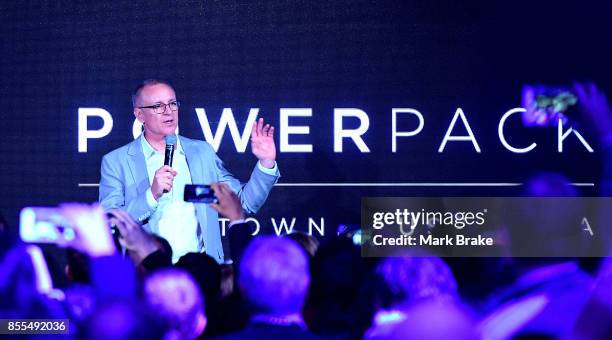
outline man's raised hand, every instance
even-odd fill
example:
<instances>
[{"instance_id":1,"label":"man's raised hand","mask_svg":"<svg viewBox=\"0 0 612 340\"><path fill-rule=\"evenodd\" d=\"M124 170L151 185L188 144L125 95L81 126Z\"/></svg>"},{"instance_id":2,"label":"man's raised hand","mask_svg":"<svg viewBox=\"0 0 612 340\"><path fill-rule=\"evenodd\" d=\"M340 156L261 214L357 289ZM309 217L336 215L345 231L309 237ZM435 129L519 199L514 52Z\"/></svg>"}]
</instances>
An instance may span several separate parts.
<instances>
[{"instance_id":1,"label":"man's raised hand","mask_svg":"<svg viewBox=\"0 0 612 340\"><path fill-rule=\"evenodd\" d=\"M275 164L276 154L276 148L273 136L274 132L274 127L264 123L263 117L258 119L260 120L255 121L252 127L251 140L251 146L253 154L255 155L263 166L267 168L273 168Z\"/></svg>"}]
</instances>

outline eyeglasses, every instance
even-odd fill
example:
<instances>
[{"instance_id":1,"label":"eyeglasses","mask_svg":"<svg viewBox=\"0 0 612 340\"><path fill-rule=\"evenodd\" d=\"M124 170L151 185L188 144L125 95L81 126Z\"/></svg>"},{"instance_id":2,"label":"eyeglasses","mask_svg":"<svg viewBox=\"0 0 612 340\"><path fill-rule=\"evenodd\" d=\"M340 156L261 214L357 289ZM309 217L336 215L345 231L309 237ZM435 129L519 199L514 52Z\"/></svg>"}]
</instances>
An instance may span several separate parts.
<instances>
[{"instance_id":1,"label":"eyeglasses","mask_svg":"<svg viewBox=\"0 0 612 340\"><path fill-rule=\"evenodd\" d=\"M172 111L177 111L180 105L180 101L174 101L167 104L161 103L159 103L154 105L139 107L137 108L144 109L152 109L154 113L159 114L165 113L167 108L168 108Z\"/></svg>"}]
</instances>

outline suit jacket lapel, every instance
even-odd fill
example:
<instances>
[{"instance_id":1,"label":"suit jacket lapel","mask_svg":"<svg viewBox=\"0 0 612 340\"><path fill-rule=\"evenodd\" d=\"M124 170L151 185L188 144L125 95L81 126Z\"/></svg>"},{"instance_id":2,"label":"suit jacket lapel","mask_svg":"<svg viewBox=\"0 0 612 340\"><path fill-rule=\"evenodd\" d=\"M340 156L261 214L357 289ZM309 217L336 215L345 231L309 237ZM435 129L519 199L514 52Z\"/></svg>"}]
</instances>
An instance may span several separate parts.
<instances>
[{"instance_id":1,"label":"suit jacket lapel","mask_svg":"<svg viewBox=\"0 0 612 340\"><path fill-rule=\"evenodd\" d=\"M128 156L129 154L128 162L129 168L133 179L137 186L138 194L146 191L150 185L144 155L142 151L141 142L141 138L144 138L142 134L141 136L133 141L130 145L128 149Z\"/></svg>"},{"instance_id":2,"label":"suit jacket lapel","mask_svg":"<svg viewBox=\"0 0 612 340\"><path fill-rule=\"evenodd\" d=\"M197 184L202 184L203 175L202 170L203 170L201 166L199 166L198 159L198 155L197 151L194 146L190 141L183 137L179 135L180 142L184 152L191 176L192 183Z\"/></svg>"},{"instance_id":3,"label":"suit jacket lapel","mask_svg":"<svg viewBox=\"0 0 612 340\"><path fill-rule=\"evenodd\" d=\"M185 155L191 178L192 183L197 184L203 184L203 171L197 150L194 144L189 140L181 136L178 136ZM198 221L197 236L200 243L200 249L205 248L207 243L209 241L205 231L206 226L209 224L207 220L208 216L207 210L208 206L205 204L195 204L196 214Z\"/></svg>"}]
</instances>

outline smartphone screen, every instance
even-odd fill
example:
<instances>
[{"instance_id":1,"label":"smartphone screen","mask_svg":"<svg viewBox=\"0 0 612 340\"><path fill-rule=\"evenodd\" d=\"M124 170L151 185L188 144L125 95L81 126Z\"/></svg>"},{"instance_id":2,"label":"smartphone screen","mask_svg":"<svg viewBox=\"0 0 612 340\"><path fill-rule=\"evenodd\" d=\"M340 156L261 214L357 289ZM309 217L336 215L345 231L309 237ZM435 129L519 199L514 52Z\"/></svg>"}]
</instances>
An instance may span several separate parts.
<instances>
[{"instance_id":1,"label":"smartphone screen","mask_svg":"<svg viewBox=\"0 0 612 340\"><path fill-rule=\"evenodd\" d=\"M560 119L563 126L568 122L570 113L577 103L577 96L567 87L543 85L525 85L522 90L522 106L527 110L523 115L523 124L526 126L537 126L542 127L553 126L557 126Z\"/></svg>"},{"instance_id":2,"label":"smartphone screen","mask_svg":"<svg viewBox=\"0 0 612 340\"><path fill-rule=\"evenodd\" d=\"M219 203L210 185L192 184L186 184L184 192L184 201L188 202L197 203Z\"/></svg>"},{"instance_id":3,"label":"smartphone screen","mask_svg":"<svg viewBox=\"0 0 612 340\"><path fill-rule=\"evenodd\" d=\"M24 242L33 243L41 243L64 244L75 239L75 234L74 230L57 209L48 207L26 207L21 210L20 215L20 237Z\"/></svg>"}]
</instances>

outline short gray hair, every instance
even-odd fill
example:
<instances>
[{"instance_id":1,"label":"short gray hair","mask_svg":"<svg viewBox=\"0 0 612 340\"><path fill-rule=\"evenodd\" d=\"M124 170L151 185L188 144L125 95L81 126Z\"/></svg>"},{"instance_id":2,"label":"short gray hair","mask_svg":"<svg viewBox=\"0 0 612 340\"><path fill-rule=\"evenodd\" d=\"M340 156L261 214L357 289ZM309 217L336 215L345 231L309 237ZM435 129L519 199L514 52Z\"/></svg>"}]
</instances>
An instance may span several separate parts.
<instances>
[{"instance_id":1,"label":"short gray hair","mask_svg":"<svg viewBox=\"0 0 612 340\"><path fill-rule=\"evenodd\" d=\"M168 86L174 90L174 88L170 83L169 81L157 79L147 79L138 84L138 85L133 91L131 96L133 107L136 108L138 99L142 91L145 87L154 85L163 84Z\"/></svg>"},{"instance_id":2,"label":"short gray hair","mask_svg":"<svg viewBox=\"0 0 612 340\"><path fill-rule=\"evenodd\" d=\"M198 286L192 277L186 272L180 269L172 268L160 270L155 272L146 278L144 285L145 299L149 308L153 310L155 315L168 325L171 329L179 332L187 338L193 335L197 328L198 315L205 315L205 308L204 299Z\"/></svg>"},{"instance_id":3,"label":"short gray hair","mask_svg":"<svg viewBox=\"0 0 612 340\"><path fill-rule=\"evenodd\" d=\"M303 307L310 283L310 277L307 257L304 251L295 241L285 238L270 236L264 236L253 240L244 252L240 266L238 280L241 290L249 303L255 308L257 312L277 315L281 314L300 313Z\"/></svg>"}]
</instances>

